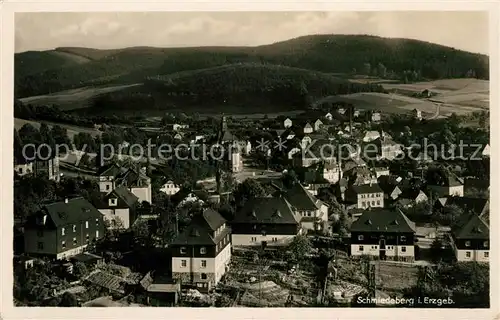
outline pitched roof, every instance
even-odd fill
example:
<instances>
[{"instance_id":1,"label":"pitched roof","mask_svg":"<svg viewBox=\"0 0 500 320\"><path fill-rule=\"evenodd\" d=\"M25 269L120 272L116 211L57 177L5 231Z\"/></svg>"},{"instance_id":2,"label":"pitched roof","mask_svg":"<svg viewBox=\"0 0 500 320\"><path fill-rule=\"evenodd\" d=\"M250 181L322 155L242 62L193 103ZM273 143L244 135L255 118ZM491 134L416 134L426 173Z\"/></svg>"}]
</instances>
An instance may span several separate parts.
<instances>
[{"instance_id":1,"label":"pitched roof","mask_svg":"<svg viewBox=\"0 0 500 320\"><path fill-rule=\"evenodd\" d=\"M416 232L415 223L411 221L398 209L394 210L378 209L372 208L372 209L364 212L359 219L353 222L351 226L351 232L398 232L402 233L411 232Z\"/></svg>"},{"instance_id":2,"label":"pitched roof","mask_svg":"<svg viewBox=\"0 0 500 320\"><path fill-rule=\"evenodd\" d=\"M102 214L87 200L82 197L77 197L79 198L68 199L68 202L62 201L55 202L43 205L38 213L29 217L26 225L36 225L36 220L42 213L46 213L49 216L55 227L64 226L70 224L74 224L81 221L102 218Z\"/></svg>"},{"instance_id":3,"label":"pitched roof","mask_svg":"<svg viewBox=\"0 0 500 320\"><path fill-rule=\"evenodd\" d=\"M233 223L265 223L288 224L298 224L299 222L298 218L294 213L292 206L284 197L260 197L254 198L248 200L243 208L234 215Z\"/></svg>"},{"instance_id":4,"label":"pitched roof","mask_svg":"<svg viewBox=\"0 0 500 320\"><path fill-rule=\"evenodd\" d=\"M383 192L382 188L377 184L366 184L362 185L354 185L351 187L352 191L358 194L372 193L376 193Z\"/></svg>"},{"instance_id":5,"label":"pitched roof","mask_svg":"<svg viewBox=\"0 0 500 320\"><path fill-rule=\"evenodd\" d=\"M98 169L97 174L100 176L109 176L116 177L126 171L126 169L122 167L115 163L113 163L102 167Z\"/></svg>"},{"instance_id":6,"label":"pitched roof","mask_svg":"<svg viewBox=\"0 0 500 320\"><path fill-rule=\"evenodd\" d=\"M115 195L119 198L123 200L127 205L127 206L131 207L138 201L138 197L131 193L127 187L123 186L120 186L116 188L108 195ZM108 198L110 197L105 197Z\"/></svg>"},{"instance_id":7,"label":"pitched roof","mask_svg":"<svg viewBox=\"0 0 500 320\"><path fill-rule=\"evenodd\" d=\"M316 210L321 207L322 202L315 197L300 184L300 183L296 183L285 191L284 196L289 203L295 208L299 210Z\"/></svg>"},{"instance_id":8,"label":"pitched roof","mask_svg":"<svg viewBox=\"0 0 500 320\"><path fill-rule=\"evenodd\" d=\"M227 221L216 211L211 209L205 209L202 213L194 216L189 226L184 229L174 240L171 244L178 245L211 245L217 243L219 239L225 236L229 232L229 228L226 228L223 233L219 234L217 237L213 237L214 231Z\"/></svg>"},{"instance_id":9,"label":"pitched roof","mask_svg":"<svg viewBox=\"0 0 500 320\"><path fill-rule=\"evenodd\" d=\"M481 214L485 208L487 208L489 204L489 200L481 198L461 197L447 197L444 202L444 206L455 205L463 209L465 213L471 212L477 214Z\"/></svg>"},{"instance_id":10,"label":"pitched roof","mask_svg":"<svg viewBox=\"0 0 500 320\"><path fill-rule=\"evenodd\" d=\"M125 171L120 174L117 178L119 181L129 187L144 187L148 185L149 183L150 178L144 174L144 173L139 170L133 169L126 169Z\"/></svg>"},{"instance_id":11,"label":"pitched roof","mask_svg":"<svg viewBox=\"0 0 500 320\"><path fill-rule=\"evenodd\" d=\"M457 224L457 226L453 230L454 237L458 239L480 239L489 240L489 227L487 223L477 215L473 214L471 215L465 215Z\"/></svg>"}]
</instances>

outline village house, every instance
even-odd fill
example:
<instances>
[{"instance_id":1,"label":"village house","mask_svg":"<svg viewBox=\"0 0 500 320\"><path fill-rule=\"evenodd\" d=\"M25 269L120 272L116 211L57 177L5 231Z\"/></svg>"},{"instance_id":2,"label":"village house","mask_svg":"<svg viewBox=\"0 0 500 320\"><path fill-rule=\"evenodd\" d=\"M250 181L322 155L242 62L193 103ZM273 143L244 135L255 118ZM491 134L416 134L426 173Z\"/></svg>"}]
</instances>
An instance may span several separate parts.
<instances>
[{"instance_id":1,"label":"village house","mask_svg":"<svg viewBox=\"0 0 500 320\"><path fill-rule=\"evenodd\" d=\"M306 123L303 128L303 133L305 134L309 134L313 132L314 130L313 126L309 123Z\"/></svg>"},{"instance_id":2,"label":"village house","mask_svg":"<svg viewBox=\"0 0 500 320\"><path fill-rule=\"evenodd\" d=\"M231 258L231 232L225 220L218 212L211 209L206 209L201 213L194 216L189 226L181 233L176 237L170 246L172 254L172 278L179 281L182 286L188 285L195 286L201 292L207 292L212 290L219 282L228 269Z\"/></svg>"},{"instance_id":3,"label":"village house","mask_svg":"<svg viewBox=\"0 0 500 320\"><path fill-rule=\"evenodd\" d=\"M324 117L328 120L331 121L333 120L333 117L331 113L329 112L327 113L326 113Z\"/></svg>"},{"instance_id":4,"label":"village house","mask_svg":"<svg viewBox=\"0 0 500 320\"><path fill-rule=\"evenodd\" d=\"M293 186L283 191L278 191L278 194L283 196L291 205L295 215L300 217L301 226L304 231L311 230L319 231L325 228L328 221L328 205L318 199L299 183L295 183ZM326 183L324 187L329 186Z\"/></svg>"},{"instance_id":5,"label":"village house","mask_svg":"<svg viewBox=\"0 0 500 320\"><path fill-rule=\"evenodd\" d=\"M243 208L236 213L231 225L233 246L259 246L266 247L285 246L289 244L295 236L301 233L300 217L294 211L290 203L283 197L260 197L250 199L246 202Z\"/></svg>"},{"instance_id":6,"label":"village house","mask_svg":"<svg viewBox=\"0 0 500 320\"><path fill-rule=\"evenodd\" d=\"M144 173L145 169L139 169L125 168L116 164L112 164L101 168L98 172L100 193L108 193L120 186L124 186L142 202L145 201L149 203L152 203L151 179Z\"/></svg>"},{"instance_id":7,"label":"village house","mask_svg":"<svg viewBox=\"0 0 500 320\"><path fill-rule=\"evenodd\" d=\"M120 186L104 196L102 203L97 205L98 210L104 216L104 220L109 224L109 229L122 228L127 229L132 226L136 218L136 209L139 199L131 192L124 186Z\"/></svg>"},{"instance_id":8,"label":"village house","mask_svg":"<svg viewBox=\"0 0 500 320\"><path fill-rule=\"evenodd\" d=\"M180 191L180 186L175 184L172 180L168 180L159 190L167 195L173 195Z\"/></svg>"},{"instance_id":9,"label":"village house","mask_svg":"<svg viewBox=\"0 0 500 320\"><path fill-rule=\"evenodd\" d=\"M202 205L206 203L208 199L208 195L205 191L201 190L197 190L191 191L187 189L182 189L173 195L171 199L174 204L175 204L177 208L181 208L189 204L195 204Z\"/></svg>"},{"instance_id":10,"label":"village house","mask_svg":"<svg viewBox=\"0 0 500 320\"><path fill-rule=\"evenodd\" d=\"M462 217L462 218L452 230L452 246L454 250L457 261L461 262L466 261L489 262L490 243L489 240L489 225L481 218L475 214L470 214Z\"/></svg>"},{"instance_id":11,"label":"village house","mask_svg":"<svg viewBox=\"0 0 500 320\"><path fill-rule=\"evenodd\" d=\"M59 182L61 177L59 160L58 156L47 160L43 160L37 159L33 162L33 172L35 176L42 177L58 182Z\"/></svg>"},{"instance_id":12,"label":"village house","mask_svg":"<svg viewBox=\"0 0 500 320\"><path fill-rule=\"evenodd\" d=\"M314 131L318 131L322 128L323 124L323 122L319 119L317 119L314 123Z\"/></svg>"},{"instance_id":13,"label":"village house","mask_svg":"<svg viewBox=\"0 0 500 320\"><path fill-rule=\"evenodd\" d=\"M371 183L373 184L356 185L352 185L346 192L346 201L354 204L356 208L360 209L377 208L384 208L384 193L378 184Z\"/></svg>"},{"instance_id":14,"label":"village house","mask_svg":"<svg viewBox=\"0 0 500 320\"><path fill-rule=\"evenodd\" d=\"M364 212L351 226L351 255L357 257L365 255L377 257L381 260L389 260L409 262L414 262L415 258L415 238L416 228L414 222L410 221L399 209L394 210L372 209Z\"/></svg>"},{"instance_id":15,"label":"village house","mask_svg":"<svg viewBox=\"0 0 500 320\"><path fill-rule=\"evenodd\" d=\"M390 172L388 168L382 167L375 167L374 169L376 178L378 179L379 178L382 176L389 176L390 174Z\"/></svg>"},{"instance_id":16,"label":"village house","mask_svg":"<svg viewBox=\"0 0 500 320\"><path fill-rule=\"evenodd\" d=\"M284 120L284 128L289 128L291 127L293 123L291 119L289 118L288 118Z\"/></svg>"},{"instance_id":17,"label":"village house","mask_svg":"<svg viewBox=\"0 0 500 320\"><path fill-rule=\"evenodd\" d=\"M428 188L436 193L440 197L446 197L451 196L464 197L464 185L455 174L450 171L442 168L436 172L437 174L428 175L427 184L428 182Z\"/></svg>"},{"instance_id":18,"label":"village house","mask_svg":"<svg viewBox=\"0 0 500 320\"><path fill-rule=\"evenodd\" d=\"M65 259L76 255L84 251L87 246L91 241L101 239L104 235L105 228L102 215L92 204L82 197L75 198L46 204L44 204L38 212L28 218L24 227L25 245L24 250L26 254L33 256L47 256L56 259Z\"/></svg>"},{"instance_id":19,"label":"village house","mask_svg":"<svg viewBox=\"0 0 500 320\"><path fill-rule=\"evenodd\" d=\"M416 108L412 110L412 115L415 119L420 120L422 119L422 111L418 109L416 109Z\"/></svg>"},{"instance_id":20,"label":"village house","mask_svg":"<svg viewBox=\"0 0 500 320\"><path fill-rule=\"evenodd\" d=\"M18 174L16 175L22 176L33 173L33 162L25 162L23 163L16 163L14 166L14 172Z\"/></svg>"},{"instance_id":21,"label":"village house","mask_svg":"<svg viewBox=\"0 0 500 320\"><path fill-rule=\"evenodd\" d=\"M379 112L373 112L371 116L371 121L374 122L380 122L381 120L381 113Z\"/></svg>"},{"instance_id":22,"label":"village house","mask_svg":"<svg viewBox=\"0 0 500 320\"><path fill-rule=\"evenodd\" d=\"M186 129L190 128L189 127L189 125L185 124L181 124L175 123L177 124L167 124L165 127L166 130L169 131L178 131Z\"/></svg>"}]
</instances>

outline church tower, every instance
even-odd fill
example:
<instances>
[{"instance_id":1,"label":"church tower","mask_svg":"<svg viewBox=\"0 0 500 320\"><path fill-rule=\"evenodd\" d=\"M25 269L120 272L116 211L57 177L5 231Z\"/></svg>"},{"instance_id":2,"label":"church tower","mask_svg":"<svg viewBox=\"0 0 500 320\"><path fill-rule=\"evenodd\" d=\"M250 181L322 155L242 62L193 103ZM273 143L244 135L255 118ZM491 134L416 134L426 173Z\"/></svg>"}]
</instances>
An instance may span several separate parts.
<instances>
[{"instance_id":1,"label":"church tower","mask_svg":"<svg viewBox=\"0 0 500 320\"><path fill-rule=\"evenodd\" d=\"M228 130L227 124L227 120L226 116L222 115L221 124L221 129L220 127L221 133L223 133Z\"/></svg>"}]
</instances>

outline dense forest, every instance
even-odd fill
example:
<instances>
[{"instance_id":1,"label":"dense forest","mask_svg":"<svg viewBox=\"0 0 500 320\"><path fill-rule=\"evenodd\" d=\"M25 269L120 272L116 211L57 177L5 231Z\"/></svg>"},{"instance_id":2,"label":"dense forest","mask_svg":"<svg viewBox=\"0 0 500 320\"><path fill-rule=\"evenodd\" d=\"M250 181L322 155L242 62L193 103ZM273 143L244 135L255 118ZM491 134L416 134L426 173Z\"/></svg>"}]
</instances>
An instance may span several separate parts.
<instances>
[{"instance_id":1,"label":"dense forest","mask_svg":"<svg viewBox=\"0 0 500 320\"><path fill-rule=\"evenodd\" d=\"M489 65L488 56L470 53L443 46L420 41L404 39L390 39L372 36L352 35L317 35L302 37L269 45L254 47L159 48L130 48L115 50L100 50L84 48L63 48L50 51L21 53L16 55L16 97L24 97L50 93L89 85L143 82L144 78L149 76L170 74L185 71L210 68L235 63L248 63L271 64L311 70L326 73L339 73L372 75L387 78L413 81L427 79L470 77L488 79ZM71 63L66 60L59 62L62 58L57 55L61 52L90 59L84 63Z\"/></svg>"}]
</instances>

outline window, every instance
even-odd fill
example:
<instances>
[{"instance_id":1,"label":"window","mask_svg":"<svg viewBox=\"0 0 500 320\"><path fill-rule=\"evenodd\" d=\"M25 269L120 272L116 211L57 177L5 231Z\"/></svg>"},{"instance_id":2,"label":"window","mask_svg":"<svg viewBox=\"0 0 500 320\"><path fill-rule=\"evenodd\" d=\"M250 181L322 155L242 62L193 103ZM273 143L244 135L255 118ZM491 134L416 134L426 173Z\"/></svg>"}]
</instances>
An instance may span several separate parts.
<instances>
[{"instance_id":1,"label":"window","mask_svg":"<svg viewBox=\"0 0 500 320\"><path fill-rule=\"evenodd\" d=\"M364 251L364 246L359 246L359 251Z\"/></svg>"},{"instance_id":2,"label":"window","mask_svg":"<svg viewBox=\"0 0 500 320\"><path fill-rule=\"evenodd\" d=\"M181 255L182 254L186 254L187 250L186 247L181 247L180 250Z\"/></svg>"},{"instance_id":3,"label":"window","mask_svg":"<svg viewBox=\"0 0 500 320\"><path fill-rule=\"evenodd\" d=\"M113 198L111 199L109 199L109 200L110 205L114 205L113 206L117 204L117 199Z\"/></svg>"},{"instance_id":4,"label":"window","mask_svg":"<svg viewBox=\"0 0 500 320\"><path fill-rule=\"evenodd\" d=\"M23 168L19 168L19 174L22 174L23 172Z\"/></svg>"},{"instance_id":5,"label":"window","mask_svg":"<svg viewBox=\"0 0 500 320\"><path fill-rule=\"evenodd\" d=\"M201 273L201 279L206 280L207 278L207 274L203 273Z\"/></svg>"},{"instance_id":6,"label":"window","mask_svg":"<svg viewBox=\"0 0 500 320\"><path fill-rule=\"evenodd\" d=\"M85 224L87 229L89 228L89 223L87 220Z\"/></svg>"},{"instance_id":7,"label":"window","mask_svg":"<svg viewBox=\"0 0 500 320\"><path fill-rule=\"evenodd\" d=\"M86 236L86 241L87 243L90 242L90 238L88 233Z\"/></svg>"},{"instance_id":8,"label":"window","mask_svg":"<svg viewBox=\"0 0 500 320\"><path fill-rule=\"evenodd\" d=\"M466 252L466 257L469 258L471 257L471 252L469 251Z\"/></svg>"},{"instance_id":9,"label":"window","mask_svg":"<svg viewBox=\"0 0 500 320\"><path fill-rule=\"evenodd\" d=\"M76 225L73 225L73 232L76 232Z\"/></svg>"},{"instance_id":10,"label":"window","mask_svg":"<svg viewBox=\"0 0 500 320\"><path fill-rule=\"evenodd\" d=\"M44 249L44 245L43 242L38 242L37 244L38 250L43 250Z\"/></svg>"},{"instance_id":11,"label":"window","mask_svg":"<svg viewBox=\"0 0 500 320\"><path fill-rule=\"evenodd\" d=\"M486 249L489 245L489 241L484 241L483 245Z\"/></svg>"},{"instance_id":12,"label":"window","mask_svg":"<svg viewBox=\"0 0 500 320\"><path fill-rule=\"evenodd\" d=\"M206 254L206 248L205 247L201 247L200 250L200 254Z\"/></svg>"},{"instance_id":13,"label":"window","mask_svg":"<svg viewBox=\"0 0 500 320\"><path fill-rule=\"evenodd\" d=\"M489 252L484 252L484 257L487 258L489 257Z\"/></svg>"},{"instance_id":14,"label":"window","mask_svg":"<svg viewBox=\"0 0 500 320\"><path fill-rule=\"evenodd\" d=\"M110 186L108 185L106 185L106 190L109 190L110 188Z\"/></svg>"},{"instance_id":15,"label":"window","mask_svg":"<svg viewBox=\"0 0 500 320\"><path fill-rule=\"evenodd\" d=\"M201 267L204 268L207 266L207 260L201 260Z\"/></svg>"},{"instance_id":16,"label":"window","mask_svg":"<svg viewBox=\"0 0 500 320\"><path fill-rule=\"evenodd\" d=\"M406 247L404 246L402 246L401 249L402 252L406 252Z\"/></svg>"},{"instance_id":17,"label":"window","mask_svg":"<svg viewBox=\"0 0 500 320\"><path fill-rule=\"evenodd\" d=\"M43 237L44 233L43 234L43 230L37 230L37 236L39 237Z\"/></svg>"},{"instance_id":18,"label":"window","mask_svg":"<svg viewBox=\"0 0 500 320\"><path fill-rule=\"evenodd\" d=\"M364 240L364 236L362 235L358 235L358 240L361 240L359 241Z\"/></svg>"},{"instance_id":19,"label":"window","mask_svg":"<svg viewBox=\"0 0 500 320\"><path fill-rule=\"evenodd\" d=\"M310 217L311 217L311 212L307 212L307 216Z\"/></svg>"},{"instance_id":20,"label":"window","mask_svg":"<svg viewBox=\"0 0 500 320\"><path fill-rule=\"evenodd\" d=\"M380 200L377 200L377 205L380 205Z\"/></svg>"},{"instance_id":21,"label":"window","mask_svg":"<svg viewBox=\"0 0 500 320\"><path fill-rule=\"evenodd\" d=\"M96 237L98 240L99 236L99 232L97 229L96 233Z\"/></svg>"},{"instance_id":22,"label":"window","mask_svg":"<svg viewBox=\"0 0 500 320\"><path fill-rule=\"evenodd\" d=\"M181 267L186 267L187 265L187 261L185 260L181 260Z\"/></svg>"},{"instance_id":23,"label":"window","mask_svg":"<svg viewBox=\"0 0 500 320\"><path fill-rule=\"evenodd\" d=\"M371 201L372 206L376 205L375 204L375 201Z\"/></svg>"},{"instance_id":24,"label":"window","mask_svg":"<svg viewBox=\"0 0 500 320\"><path fill-rule=\"evenodd\" d=\"M66 242L64 241L62 241L62 248L65 249L66 247Z\"/></svg>"},{"instance_id":25,"label":"window","mask_svg":"<svg viewBox=\"0 0 500 320\"><path fill-rule=\"evenodd\" d=\"M365 207L366 206L366 202L364 200L361 204L362 207Z\"/></svg>"},{"instance_id":26,"label":"window","mask_svg":"<svg viewBox=\"0 0 500 320\"><path fill-rule=\"evenodd\" d=\"M470 247L471 243L470 241L466 241L465 244L466 247Z\"/></svg>"},{"instance_id":27,"label":"window","mask_svg":"<svg viewBox=\"0 0 500 320\"><path fill-rule=\"evenodd\" d=\"M61 229L61 235L64 236L65 234L65 229L63 226Z\"/></svg>"},{"instance_id":28,"label":"window","mask_svg":"<svg viewBox=\"0 0 500 320\"><path fill-rule=\"evenodd\" d=\"M406 236L401 236L400 239L402 241L406 241Z\"/></svg>"},{"instance_id":29,"label":"window","mask_svg":"<svg viewBox=\"0 0 500 320\"><path fill-rule=\"evenodd\" d=\"M251 241L254 242L258 241L257 240L257 238L255 237L251 237Z\"/></svg>"},{"instance_id":30,"label":"window","mask_svg":"<svg viewBox=\"0 0 500 320\"><path fill-rule=\"evenodd\" d=\"M96 225L99 226L99 218L96 218Z\"/></svg>"},{"instance_id":31,"label":"window","mask_svg":"<svg viewBox=\"0 0 500 320\"><path fill-rule=\"evenodd\" d=\"M73 238L73 245L76 245L77 243L77 238L75 238L77 237Z\"/></svg>"}]
</instances>

